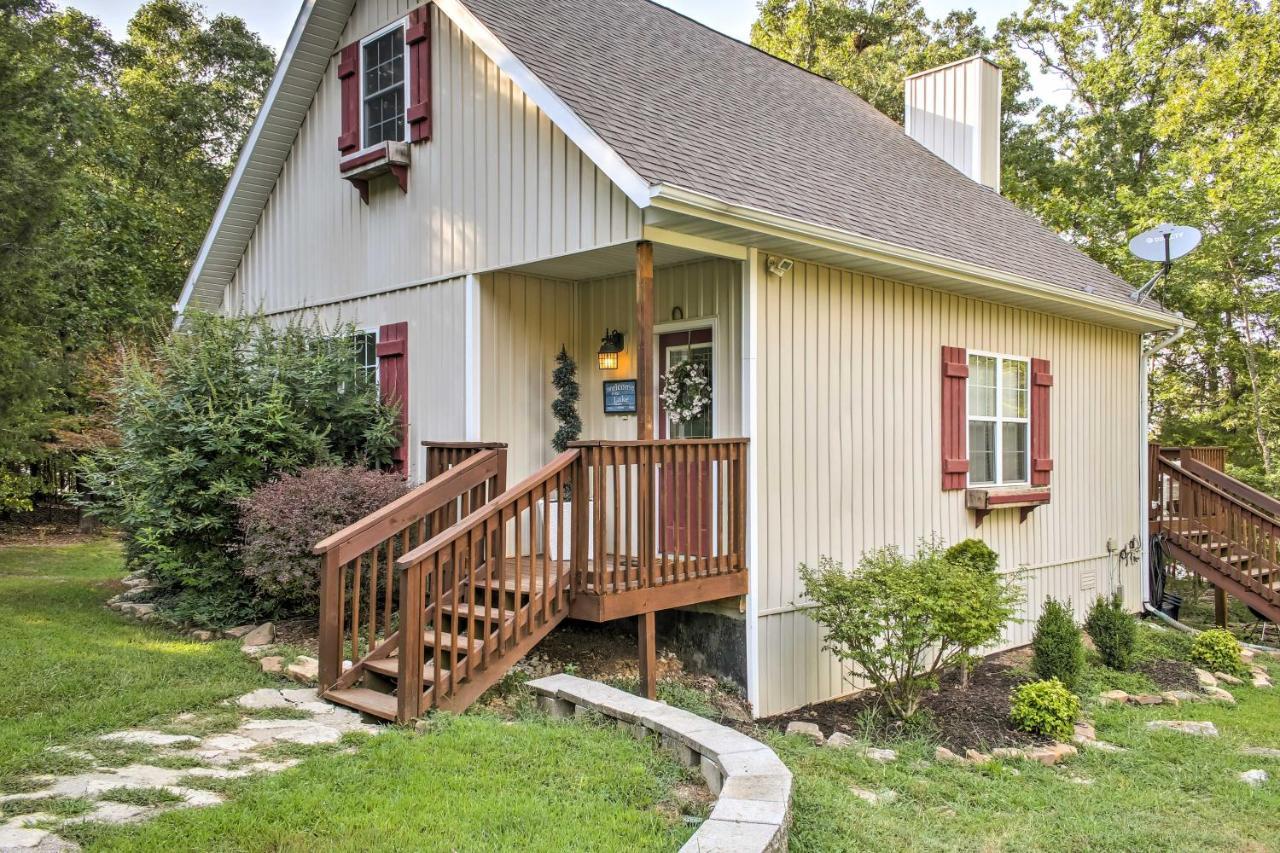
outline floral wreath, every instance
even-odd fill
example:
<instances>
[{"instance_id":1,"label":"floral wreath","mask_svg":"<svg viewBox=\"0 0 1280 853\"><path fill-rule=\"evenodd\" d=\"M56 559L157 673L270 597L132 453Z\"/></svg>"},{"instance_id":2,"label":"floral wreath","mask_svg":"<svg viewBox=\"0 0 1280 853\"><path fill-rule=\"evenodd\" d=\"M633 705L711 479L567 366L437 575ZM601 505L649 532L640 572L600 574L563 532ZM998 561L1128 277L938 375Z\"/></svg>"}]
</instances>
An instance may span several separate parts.
<instances>
[{"instance_id":1,"label":"floral wreath","mask_svg":"<svg viewBox=\"0 0 1280 853\"><path fill-rule=\"evenodd\" d=\"M671 366L663 375L661 397L667 418L676 423L687 423L696 419L706 411L711 402L711 384L702 363L688 359Z\"/></svg>"}]
</instances>

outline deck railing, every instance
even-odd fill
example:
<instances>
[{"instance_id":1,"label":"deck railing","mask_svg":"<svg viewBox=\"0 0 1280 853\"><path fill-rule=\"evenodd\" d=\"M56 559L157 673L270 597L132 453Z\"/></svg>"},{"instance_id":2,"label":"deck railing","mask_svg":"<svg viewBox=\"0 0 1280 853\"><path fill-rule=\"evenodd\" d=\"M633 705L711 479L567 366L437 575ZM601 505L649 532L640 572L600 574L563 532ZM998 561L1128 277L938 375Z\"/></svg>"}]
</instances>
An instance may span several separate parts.
<instances>
[{"instance_id":1,"label":"deck railing","mask_svg":"<svg viewBox=\"0 0 1280 853\"><path fill-rule=\"evenodd\" d=\"M422 445L426 450L426 466L424 474L424 481L430 481L474 455L490 450L505 450L509 445L499 442L457 442L423 441Z\"/></svg>"},{"instance_id":2,"label":"deck railing","mask_svg":"<svg viewBox=\"0 0 1280 853\"><path fill-rule=\"evenodd\" d=\"M575 545L573 567L576 591L604 594L656 587L745 570L746 462L747 438L635 441L591 441L572 444L581 454L573 495ZM587 525L585 535L577 525Z\"/></svg>"},{"instance_id":3,"label":"deck railing","mask_svg":"<svg viewBox=\"0 0 1280 853\"><path fill-rule=\"evenodd\" d=\"M506 449L498 448L475 452L449 470L449 475L435 478L368 516L317 543L312 551L321 558L319 649L319 680L322 691L340 684L343 660L357 661L369 655L394 635L402 591L394 561L501 492L506 482Z\"/></svg>"}]
</instances>

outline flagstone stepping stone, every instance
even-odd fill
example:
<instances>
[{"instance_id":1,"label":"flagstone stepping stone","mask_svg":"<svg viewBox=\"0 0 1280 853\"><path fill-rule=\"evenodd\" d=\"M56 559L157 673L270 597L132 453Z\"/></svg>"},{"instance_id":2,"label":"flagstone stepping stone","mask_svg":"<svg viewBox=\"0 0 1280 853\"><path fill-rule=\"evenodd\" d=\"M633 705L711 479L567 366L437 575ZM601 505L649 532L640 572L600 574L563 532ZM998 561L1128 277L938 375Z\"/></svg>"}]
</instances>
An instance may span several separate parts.
<instances>
[{"instance_id":1,"label":"flagstone stepping stone","mask_svg":"<svg viewBox=\"0 0 1280 853\"><path fill-rule=\"evenodd\" d=\"M160 747L188 743L194 744L199 742L199 738L189 735L175 735L149 730L134 730L130 731L120 731L102 735L101 740Z\"/></svg>"},{"instance_id":2,"label":"flagstone stepping stone","mask_svg":"<svg viewBox=\"0 0 1280 853\"><path fill-rule=\"evenodd\" d=\"M258 742L246 737L232 733L207 737L201 744L203 750L240 751L252 750L257 747Z\"/></svg>"},{"instance_id":3,"label":"flagstone stepping stone","mask_svg":"<svg viewBox=\"0 0 1280 853\"><path fill-rule=\"evenodd\" d=\"M1198 736L1217 737L1219 733L1214 723L1210 721L1189 721L1153 720L1146 723L1146 729L1151 730L1166 730L1185 734Z\"/></svg>"},{"instance_id":4,"label":"flagstone stepping stone","mask_svg":"<svg viewBox=\"0 0 1280 853\"><path fill-rule=\"evenodd\" d=\"M788 735L800 735L808 738L813 741L816 745L822 745L825 739L817 724L811 722L799 721L793 721L787 724L785 733Z\"/></svg>"},{"instance_id":5,"label":"flagstone stepping stone","mask_svg":"<svg viewBox=\"0 0 1280 853\"><path fill-rule=\"evenodd\" d=\"M1219 682L1234 686L1239 686L1243 684L1243 680L1235 676L1221 672L1214 672L1213 677Z\"/></svg>"},{"instance_id":6,"label":"flagstone stepping stone","mask_svg":"<svg viewBox=\"0 0 1280 853\"><path fill-rule=\"evenodd\" d=\"M853 786L851 786L849 791L859 798L872 805L879 805L893 802L897 797L897 793L891 790L885 789L874 791Z\"/></svg>"},{"instance_id":7,"label":"flagstone stepping stone","mask_svg":"<svg viewBox=\"0 0 1280 853\"><path fill-rule=\"evenodd\" d=\"M244 695L237 699L237 704L241 707L255 710L273 708L289 708L292 703L283 696L279 689L263 688Z\"/></svg>"},{"instance_id":8,"label":"flagstone stepping stone","mask_svg":"<svg viewBox=\"0 0 1280 853\"><path fill-rule=\"evenodd\" d=\"M1202 669L1195 668L1194 671L1199 683L1202 688L1213 687L1217 687L1217 680L1213 675Z\"/></svg>"},{"instance_id":9,"label":"flagstone stepping stone","mask_svg":"<svg viewBox=\"0 0 1280 853\"><path fill-rule=\"evenodd\" d=\"M1223 688L1217 687L1211 687L1204 690L1205 694L1210 698L1216 701L1225 702L1229 704L1235 704L1236 700L1232 694Z\"/></svg>"},{"instance_id":10,"label":"flagstone stepping stone","mask_svg":"<svg viewBox=\"0 0 1280 853\"><path fill-rule=\"evenodd\" d=\"M273 623L267 622L253 628L241 636L242 647L265 646L274 642L275 636L275 628Z\"/></svg>"},{"instance_id":11,"label":"flagstone stepping stone","mask_svg":"<svg viewBox=\"0 0 1280 853\"><path fill-rule=\"evenodd\" d=\"M264 673L273 674L279 674L283 672L284 657L279 656L267 656L259 659L259 665Z\"/></svg>"},{"instance_id":12,"label":"flagstone stepping stone","mask_svg":"<svg viewBox=\"0 0 1280 853\"><path fill-rule=\"evenodd\" d=\"M1259 769L1253 769L1240 773L1238 778L1244 783L1254 787L1264 784L1269 781L1270 777L1267 771Z\"/></svg>"},{"instance_id":13,"label":"flagstone stepping stone","mask_svg":"<svg viewBox=\"0 0 1280 853\"><path fill-rule=\"evenodd\" d=\"M1261 757L1275 759L1280 759L1280 749L1265 747L1257 747L1247 746L1241 749L1242 754L1255 757Z\"/></svg>"}]
</instances>

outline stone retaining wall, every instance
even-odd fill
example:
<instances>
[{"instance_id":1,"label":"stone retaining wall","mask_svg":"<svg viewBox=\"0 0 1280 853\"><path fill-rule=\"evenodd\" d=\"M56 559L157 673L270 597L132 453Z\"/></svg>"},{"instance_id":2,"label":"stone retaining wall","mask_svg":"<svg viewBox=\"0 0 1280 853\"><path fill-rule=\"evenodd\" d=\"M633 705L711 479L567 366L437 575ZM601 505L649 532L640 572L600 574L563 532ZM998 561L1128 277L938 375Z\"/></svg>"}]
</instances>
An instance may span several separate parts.
<instances>
[{"instance_id":1,"label":"stone retaining wall","mask_svg":"<svg viewBox=\"0 0 1280 853\"><path fill-rule=\"evenodd\" d=\"M682 853L746 853L784 850L787 845L792 782L791 773L771 749L751 737L694 714L579 677L561 674L530 681L527 686L540 696L540 703L550 715L562 718L591 710L615 719L639 738L653 734L687 766L699 766L709 788L718 798L710 816L682 848Z\"/></svg>"}]
</instances>

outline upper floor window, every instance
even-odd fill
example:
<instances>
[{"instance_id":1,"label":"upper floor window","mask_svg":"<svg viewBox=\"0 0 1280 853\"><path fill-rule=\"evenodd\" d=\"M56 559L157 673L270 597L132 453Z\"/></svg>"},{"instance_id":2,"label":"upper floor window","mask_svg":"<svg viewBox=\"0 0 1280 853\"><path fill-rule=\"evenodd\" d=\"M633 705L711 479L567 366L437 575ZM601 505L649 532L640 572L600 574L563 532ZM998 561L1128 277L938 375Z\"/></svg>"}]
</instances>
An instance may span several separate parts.
<instances>
[{"instance_id":1,"label":"upper floor window","mask_svg":"<svg viewBox=\"0 0 1280 853\"><path fill-rule=\"evenodd\" d=\"M1030 368L1028 359L999 355L970 353L968 358L969 370L967 388L969 483L973 485L1027 484L1029 478Z\"/></svg>"},{"instance_id":2,"label":"upper floor window","mask_svg":"<svg viewBox=\"0 0 1280 853\"><path fill-rule=\"evenodd\" d=\"M372 37L362 43L362 87L363 147L370 147L386 141L406 141L406 63L404 27L397 23L386 32Z\"/></svg>"}]
</instances>

